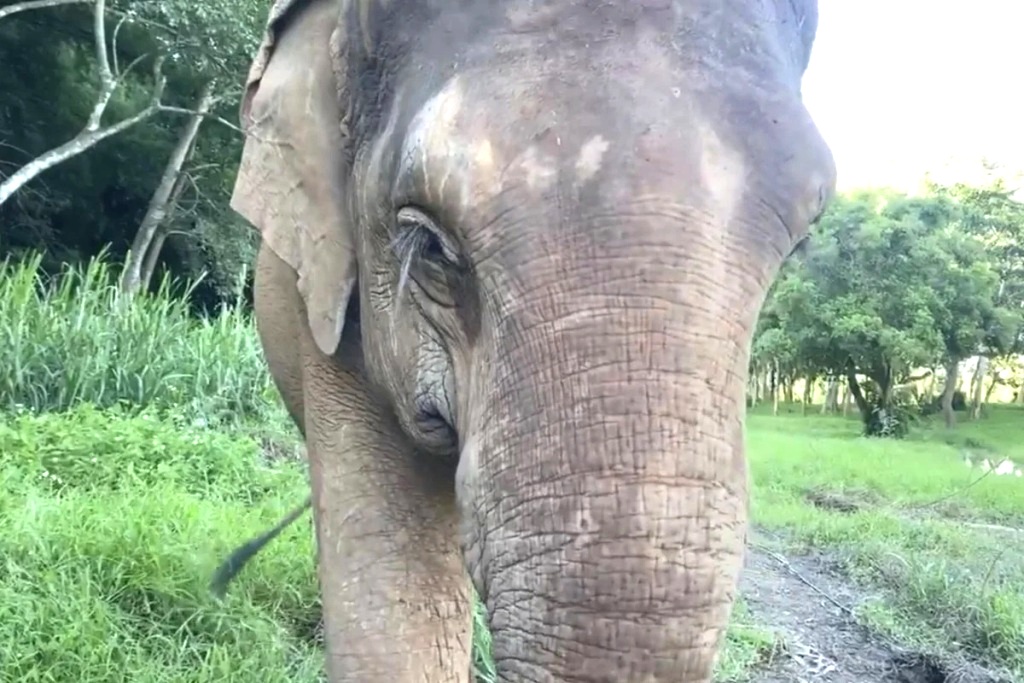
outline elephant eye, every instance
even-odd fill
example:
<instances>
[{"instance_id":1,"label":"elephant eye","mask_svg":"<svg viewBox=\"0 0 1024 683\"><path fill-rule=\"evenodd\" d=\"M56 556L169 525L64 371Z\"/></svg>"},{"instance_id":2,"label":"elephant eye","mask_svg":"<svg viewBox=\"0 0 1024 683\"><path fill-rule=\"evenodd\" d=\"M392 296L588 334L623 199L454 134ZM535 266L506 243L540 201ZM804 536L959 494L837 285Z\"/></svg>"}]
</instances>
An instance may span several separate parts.
<instances>
[{"instance_id":1,"label":"elephant eye","mask_svg":"<svg viewBox=\"0 0 1024 683\"><path fill-rule=\"evenodd\" d=\"M404 207L397 213L397 233L393 246L400 265L400 273L398 289L399 296L403 295L409 281L415 282L419 289L430 299L439 305L446 307L454 306L453 292L465 270L459 254L433 220L420 210L410 207Z\"/></svg>"},{"instance_id":2,"label":"elephant eye","mask_svg":"<svg viewBox=\"0 0 1024 683\"><path fill-rule=\"evenodd\" d=\"M395 250L403 263L411 258L416 259L425 259L442 264L458 265L459 259L457 252L449 246L434 222L422 212L410 207L404 207L397 213L397 237L395 243Z\"/></svg>"}]
</instances>

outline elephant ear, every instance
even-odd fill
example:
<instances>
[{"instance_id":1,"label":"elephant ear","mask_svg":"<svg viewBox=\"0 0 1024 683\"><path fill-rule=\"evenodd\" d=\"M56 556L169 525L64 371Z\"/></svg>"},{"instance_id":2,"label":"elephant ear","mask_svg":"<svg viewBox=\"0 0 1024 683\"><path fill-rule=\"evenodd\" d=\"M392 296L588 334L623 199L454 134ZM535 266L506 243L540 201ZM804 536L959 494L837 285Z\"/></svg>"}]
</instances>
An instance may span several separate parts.
<instances>
[{"instance_id":1,"label":"elephant ear","mask_svg":"<svg viewBox=\"0 0 1024 683\"><path fill-rule=\"evenodd\" d=\"M347 304L358 278L353 229L345 213L346 139L338 92L344 92L332 67L331 35L339 20L337 0L277 0L270 13L268 29L249 71L241 108L241 123L247 134L230 207L258 228L266 245L297 272L298 289L304 301L313 339L323 353L332 356L340 339Z\"/></svg>"}]
</instances>

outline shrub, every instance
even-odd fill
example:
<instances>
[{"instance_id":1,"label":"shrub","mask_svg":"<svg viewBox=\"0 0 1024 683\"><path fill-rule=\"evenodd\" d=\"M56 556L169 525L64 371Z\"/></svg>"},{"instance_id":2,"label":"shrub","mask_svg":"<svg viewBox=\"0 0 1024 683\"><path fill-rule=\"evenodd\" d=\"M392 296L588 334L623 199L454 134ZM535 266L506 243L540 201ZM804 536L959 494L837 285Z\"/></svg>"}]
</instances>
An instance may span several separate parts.
<instances>
[{"instance_id":1,"label":"shrub","mask_svg":"<svg viewBox=\"0 0 1024 683\"><path fill-rule=\"evenodd\" d=\"M893 391L887 398L882 396L876 383L870 380L862 382L862 388L865 399L871 407L870 414L863 416L865 436L904 438L909 432L911 425L918 420L919 409L915 397L908 393Z\"/></svg>"}]
</instances>

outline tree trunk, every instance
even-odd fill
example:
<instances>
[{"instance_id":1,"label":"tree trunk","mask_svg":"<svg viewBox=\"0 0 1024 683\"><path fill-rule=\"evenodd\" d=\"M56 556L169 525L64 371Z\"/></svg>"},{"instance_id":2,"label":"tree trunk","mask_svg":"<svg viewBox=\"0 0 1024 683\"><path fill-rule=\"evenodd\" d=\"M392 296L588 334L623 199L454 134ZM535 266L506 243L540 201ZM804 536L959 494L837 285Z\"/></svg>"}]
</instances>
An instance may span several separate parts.
<instances>
[{"instance_id":1,"label":"tree trunk","mask_svg":"<svg viewBox=\"0 0 1024 683\"><path fill-rule=\"evenodd\" d=\"M791 375L787 375L783 382L783 388L785 401L787 405L791 405L795 402L793 392L793 378Z\"/></svg>"},{"instance_id":2,"label":"tree trunk","mask_svg":"<svg viewBox=\"0 0 1024 683\"><path fill-rule=\"evenodd\" d=\"M154 237L153 241L146 254L145 261L140 276L139 290L148 290L157 266L159 262L159 257L166 239L170 233L169 229L162 227Z\"/></svg>"},{"instance_id":3,"label":"tree trunk","mask_svg":"<svg viewBox=\"0 0 1024 683\"><path fill-rule=\"evenodd\" d=\"M991 403L991 398L996 387L1003 383L1000 377L998 375L992 377L984 394L983 404L987 404Z\"/></svg>"},{"instance_id":4,"label":"tree trunk","mask_svg":"<svg viewBox=\"0 0 1024 683\"><path fill-rule=\"evenodd\" d=\"M148 290L151 284L165 242L172 232L171 227L165 222L158 230L147 252L141 275L140 290ZM185 186L186 175L182 172L177 180L169 202L168 215L173 215L176 211L179 200Z\"/></svg>"},{"instance_id":5,"label":"tree trunk","mask_svg":"<svg viewBox=\"0 0 1024 683\"><path fill-rule=\"evenodd\" d=\"M935 396L935 391L937 379L937 369L934 367L930 369L930 376L927 391L928 401L930 402Z\"/></svg>"},{"instance_id":6,"label":"tree trunk","mask_svg":"<svg viewBox=\"0 0 1024 683\"><path fill-rule=\"evenodd\" d=\"M838 412L838 401L839 381L837 377L833 375L829 377L824 401L821 410L822 414Z\"/></svg>"},{"instance_id":7,"label":"tree trunk","mask_svg":"<svg viewBox=\"0 0 1024 683\"><path fill-rule=\"evenodd\" d=\"M812 403L813 397L814 384L816 379L817 378L813 375L806 377L802 401L802 414L806 415L807 407Z\"/></svg>"},{"instance_id":8,"label":"tree trunk","mask_svg":"<svg viewBox=\"0 0 1024 683\"><path fill-rule=\"evenodd\" d=\"M850 396L852 396L857 407L862 416L870 414L870 407L862 391L859 383L856 377L856 367L851 358L846 365L846 378Z\"/></svg>"},{"instance_id":9,"label":"tree trunk","mask_svg":"<svg viewBox=\"0 0 1024 683\"><path fill-rule=\"evenodd\" d=\"M772 372L771 388L773 407L773 415L778 415L779 409L779 403L780 389L779 385L780 377L778 362L773 363Z\"/></svg>"},{"instance_id":10,"label":"tree trunk","mask_svg":"<svg viewBox=\"0 0 1024 683\"><path fill-rule=\"evenodd\" d=\"M879 412L878 419L883 420L889 415L892 407L892 395L894 384L894 374L892 368L885 363L870 376L875 383L878 389L877 405L873 406L868 404L868 412L864 412L863 407L859 404L869 435L873 435L876 424L873 417L873 412L877 408Z\"/></svg>"},{"instance_id":11,"label":"tree trunk","mask_svg":"<svg viewBox=\"0 0 1024 683\"><path fill-rule=\"evenodd\" d=\"M879 387L880 399L880 407L884 409L889 409L892 403L892 395L894 384L894 375L892 369L886 365L878 376L873 378Z\"/></svg>"},{"instance_id":12,"label":"tree trunk","mask_svg":"<svg viewBox=\"0 0 1024 683\"><path fill-rule=\"evenodd\" d=\"M941 403L945 426L950 429L954 427L956 423L955 411L953 409L953 398L956 388L959 372L959 361L953 360L946 364L945 370L946 374Z\"/></svg>"},{"instance_id":13,"label":"tree trunk","mask_svg":"<svg viewBox=\"0 0 1024 683\"><path fill-rule=\"evenodd\" d=\"M980 419L983 402L983 388L985 380L987 376L990 363L990 359L986 356L980 356L976 365L975 372L972 381L972 386L973 392L970 415L972 420Z\"/></svg>"},{"instance_id":14,"label":"tree trunk","mask_svg":"<svg viewBox=\"0 0 1024 683\"><path fill-rule=\"evenodd\" d=\"M141 289L143 280L142 272L147 252L153 244L155 235L168 216L171 208L171 200L182 173L182 168L191 152L205 115L209 112L214 100L213 91L214 85L212 81L205 84L201 90L195 110L190 116L169 159L159 183L151 198L146 212L135 235L127 257L121 281L121 291L132 295Z\"/></svg>"},{"instance_id":15,"label":"tree trunk","mask_svg":"<svg viewBox=\"0 0 1024 683\"><path fill-rule=\"evenodd\" d=\"M855 369L851 368L847 370L847 379L849 386L850 392L862 417L866 421L869 417L871 412L871 408L866 399L856 378Z\"/></svg>"}]
</instances>

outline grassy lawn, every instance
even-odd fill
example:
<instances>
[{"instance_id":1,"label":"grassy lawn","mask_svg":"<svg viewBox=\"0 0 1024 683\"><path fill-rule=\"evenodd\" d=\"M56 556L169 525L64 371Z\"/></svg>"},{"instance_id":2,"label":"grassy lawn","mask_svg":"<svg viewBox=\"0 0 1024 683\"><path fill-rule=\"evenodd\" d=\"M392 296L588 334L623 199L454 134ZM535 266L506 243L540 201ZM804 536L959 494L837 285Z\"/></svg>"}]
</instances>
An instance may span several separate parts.
<instances>
[{"instance_id":1,"label":"grassy lawn","mask_svg":"<svg viewBox=\"0 0 1024 683\"><path fill-rule=\"evenodd\" d=\"M224 604L210 598L205 587L215 565L235 543L269 526L304 494L302 466L290 461L265 464L266 436L257 439L244 430L226 434L151 412L138 416L81 408L66 414L8 416L0 425L0 630L0 681L318 681L323 658L311 636L318 610L308 521L295 524L245 571ZM1024 537L964 525L965 521L1024 526L1024 483L1019 478L990 476L971 486L981 473L963 466L959 450L936 437L900 442L858 439L854 422L815 416L753 414L747 435L755 482L754 517L761 526L781 530L797 545L834 550L855 580L875 588L883 598L859 606L862 617L879 628L936 652L963 651L1024 673ZM740 603L719 667L719 681L738 681L773 648L774 636L757 626ZM1024 411L996 410L983 426L965 425L981 441L990 433L1004 435L1017 423L1024 425ZM996 435L991 448L1012 446L1014 439ZM480 680L491 679L488 663L479 657ZM486 631L477 629L480 654L486 651Z\"/></svg>"},{"instance_id":2,"label":"grassy lawn","mask_svg":"<svg viewBox=\"0 0 1024 683\"><path fill-rule=\"evenodd\" d=\"M0 586L0 681L34 682L317 681L323 658L307 637L317 613L316 587L312 580L312 538L307 524L296 524L245 576L242 587L221 604L208 596L205 583L230 546L270 525L304 494L305 483L299 466L262 466L257 441L142 415L132 418L82 408L68 415L20 416L0 423Z\"/></svg>"},{"instance_id":3,"label":"grassy lawn","mask_svg":"<svg viewBox=\"0 0 1024 683\"><path fill-rule=\"evenodd\" d=\"M1019 463L1024 445L1024 410L997 406L980 422L962 424L954 434L935 424L925 424L906 442L857 438L855 422L833 417L753 414L748 421L748 441L755 483L754 520L768 528L785 530L795 543L835 551L852 578L879 591L883 598L860 605L861 616L875 627L932 652L962 653L1003 666L1024 677L1024 532L986 526L1024 527L1024 478L988 475L963 463L964 452L1007 455Z\"/></svg>"}]
</instances>

